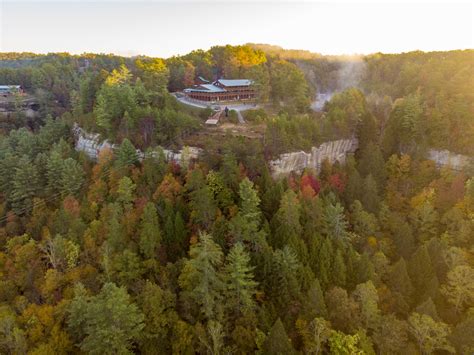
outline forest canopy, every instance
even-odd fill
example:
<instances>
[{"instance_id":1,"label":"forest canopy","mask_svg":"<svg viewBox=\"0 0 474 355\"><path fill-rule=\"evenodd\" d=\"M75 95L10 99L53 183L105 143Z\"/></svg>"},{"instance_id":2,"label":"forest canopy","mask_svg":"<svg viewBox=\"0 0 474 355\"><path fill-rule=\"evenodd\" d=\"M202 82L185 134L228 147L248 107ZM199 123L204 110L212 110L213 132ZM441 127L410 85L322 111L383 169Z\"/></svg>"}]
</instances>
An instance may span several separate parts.
<instances>
[{"instance_id":1,"label":"forest canopy","mask_svg":"<svg viewBox=\"0 0 474 355\"><path fill-rule=\"evenodd\" d=\"M426 157L426 150L434 148L474 155L473 107L473 51L415 52L395 55L375 54L357 62L364 74L348 87L341 87L338 80L353 58L331 57L261 45L216 46L167 59L143 57L127 58L110 55L0 53L0 84L21 84L40 107L35 119L26 116L19 105L12 116L0 116L0 353L11 354L163 354L167 353L348 354L471 354L474 349L474 182L472 167L459 170L438 166ZM261 108L244 113L249 127L263 126L264 136L256 138L227 134L203 138L200 158L176 161L166 158L161 148L181 150L189 137L205 131L202 123L211 112L181 105L170 93L192 85L199 75L207 79L248 77L256 81ZM318 170L306 169L275 179L267 159L296 150L308 150L324 141L356 137L360 148L343 163L324 161ZM73 123L116 144L114 149L103 149L96 160L75 149ZM310 109L313 95L322 92L335 91L320 113ZM138 155L137 148L154 154Z\"/></svg>"}]
</instances>

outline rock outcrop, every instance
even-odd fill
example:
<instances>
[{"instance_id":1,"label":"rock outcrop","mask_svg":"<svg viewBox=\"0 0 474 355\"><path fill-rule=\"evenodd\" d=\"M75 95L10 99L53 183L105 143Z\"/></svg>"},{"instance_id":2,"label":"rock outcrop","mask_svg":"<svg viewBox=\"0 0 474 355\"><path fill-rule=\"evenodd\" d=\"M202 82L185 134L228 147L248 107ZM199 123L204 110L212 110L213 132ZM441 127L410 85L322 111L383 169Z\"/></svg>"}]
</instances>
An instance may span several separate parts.
<instances>
[{"instance_id":1,"label":"rock outcrop","mask_svg":"<svg viewBox=\"0 0 474 355\"><path fill-rule=\"evenodd\" d=\"M306 168L312 168L319 172L321 167L322 162L326 159L332 164L336 162L345 163L346 156L355 152L358 146L358 140L354 138L353 139L339 140L326 142L317 147L312 147L310 154L303 151L281 154L278 159L270 161L270 167L272 171L272 175L276 177L288 175L292 171L300 173ZM432 149L428 151L427 159L434 161L438 167L446 166L454 170L460 171L472 164L474 167L474 158L464 155L456 154L446 150L436 150Z\"/></svg>"},{"instance_id":2,"label":"rock outcrop","mask_svg":"<svg viewBox=\"0 0 474 355\"><path fill-rule=\"evenodd\" d=\"M274 177L278 177L287 175L291 172L301 172L306 168L312 168L319 172L323 161L327 159L332 165L336 162L345 163L348 154L352 154L358 149L358 142L356 138L325 142L318 147L313 147L309 153L303 151L281 154L278 159L269 162L270 168ZM75 149L84 153L92 159L96 160L103 149L110 149L115 150L118 146L105 140L101 140L100 135L86 132L76 124L72 127L76 142ZM474 158L467 156L453 153L446 150L429 150L427 158L434 161L438 167L444 166L448 166L454 170L461 170L470 164L474 164ZM161 149L167 160L179 163L193 159L197 159L201 153L202 149L194 147L186 147L178 151L174 151L160 148L147 153L137 150L137 154L141 160L146 154L157 155Z\"/></svg>"},{"instance_id":3,"label":"rock outcrop","mask_svg":"<svg viewBox=\"0 0 474 355\"><path fill-rule=\"evenodd\" d=\"M307 168L312 168L319 172L322 162L327 159L331 163L338 161L341 163L345 163L346 156L350 153L354 153L358 146L358 140L354 138L326 142L317 147L312 147L310 154L303 151L281 154L278 159L270 161L270 167L272 171L272 175L275 177L286 175L293 171L300 172Z\"/></svg>"},{"instance_id":4,"label":"rock outcrop","mask_svg":"<svg viewBox=\"0 0 474 355\"><path fill-rule=\"evenodd\" d=\"M119 146L111 143L106 140L101 140L100 134L94 133L88 133L76 124L74 124L73 130L73 134L75 138L75 150L78 151L83 152L90 158L96 160L102 150L107 149L115 150ZM147 154L154 155L159 155L159 149L163 152L166 160L180 163L184 160L185 161L198 158L201 151L201 148L191 147L185 147L179 151L175 151L159 148L149 152L144 153L140 150L137 149L137 154L139 159L143 159Z\"/></svg>"},{"instance_id":5,"label":"rock outcrop","mask_svg":"<svg viewBox=\"0 0 474 355\"><path fill-rule=\"evenodd\" d=\"M471 164L474 164L474 158L464 155L456 154L451 152L447 150L432 150L434 149L428 151L428 159L433 160L438 167L447 166L454 170L460 171L467 167Z\"/></svg>"}]
</instances>

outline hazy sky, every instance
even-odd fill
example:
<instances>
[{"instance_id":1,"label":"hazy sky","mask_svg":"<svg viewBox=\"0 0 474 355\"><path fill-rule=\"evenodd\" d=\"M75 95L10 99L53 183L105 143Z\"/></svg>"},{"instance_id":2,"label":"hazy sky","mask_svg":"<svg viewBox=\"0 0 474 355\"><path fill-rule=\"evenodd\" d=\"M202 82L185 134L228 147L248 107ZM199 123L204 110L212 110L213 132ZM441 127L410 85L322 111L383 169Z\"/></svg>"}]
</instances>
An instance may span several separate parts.
<instances>
[{"instance_id":1,"label":"hazy sky","mask_svg":"<svg viewBox=\"0 0 474 355\"><path fill-rule=\"evenodd\" d=\"M382 1L361 3L354 1L345 2L333 1L329 2L247 1L241 2L219 1L114 1L110 0L92 1L42 1L0 0L0 51L15 51L50 52L67 51L72 53L95 52L129 55L142 54L166 57L176 54L184 54L194 49L205 49L218 44L266 43L279 45L285 48L304 49L325 54L343 54L380 52L400 52L414 50L441 50L473 48L473 27L474 7L472 1L428 2L401 1L395 4Z\"/></svg>"}]
</instances>

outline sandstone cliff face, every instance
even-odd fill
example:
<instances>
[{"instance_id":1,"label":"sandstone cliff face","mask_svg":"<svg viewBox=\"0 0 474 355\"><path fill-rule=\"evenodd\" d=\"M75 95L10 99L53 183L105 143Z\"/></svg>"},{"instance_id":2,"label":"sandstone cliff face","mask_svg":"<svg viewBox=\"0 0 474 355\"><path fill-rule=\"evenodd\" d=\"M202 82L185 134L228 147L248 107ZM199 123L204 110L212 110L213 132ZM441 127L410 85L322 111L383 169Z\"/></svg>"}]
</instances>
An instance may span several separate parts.
<instances>
[{"instance_id":1,"label":"sandstone cliff face","mask_svg":"<svg viewBox=\"0 0 474 355\"><path fill-rule=\"evenodd\" d=\"M358 146L358 142L356 138L352 139L340 140L326 142L317 147L312 147L310 154L302 151L282 154L278 159L270 161L270 166L273 176L276 177L288 175L292 171L300 173L306 168L311 168L319 172L321 167L322 162L326 159L332 164L336 162L345 163L347 154L351 154L355 152ZM428 153L427 159L434 161L438 167L447 166L454 170L459 171L468 167L469 163L474 165L474 158L467 156L453 153L446 150L437 150L431 149Z\"/></svg>"},{"instance_id":2,"label":"sandstone cliff face","mask_svg":"<svg viewBox=\"0 0 474 355\"><path fill-rule=\"evenodd\" d=\"M112 144L106 140L102 141L100 135L101 134L94 134L86 132L82 128L75 124L73 128L73 132L75 139L75 150L78 151L83 152L92 159L96 160L103 149L109 149L114 150L118 148L118 145ZM189 159L197 159L202 149L193 147L186 147L181 150L175 152L167 149L162 149L166 160L180 163L184 160L187 164ZM147 153L153 156L159 154L158 150L150 152L144 153L140 150L137 149L137 154L140 160L144 158Z\"/></svg>"},{"instance_id":3,"label":"sandstone cliff face","mask_svg":"<svg viewBox=\"0 0 474 355\"><path fill-rule=\"evenodd\" d=\"M433 160L438 167L443 166L448 166L454 170L460 171L465 168L470 164L474 164L474 158L464 155L456 154L451 152L447 150L430 150L428 153L428 159Z\"/></svg>"},{"instance_id":4,"label":"sandstone cliff face","mask_svg":"<svg viewBox=\"0 0 474 355\"><path fill-rule=\"evenodd\" d=\"M346 160L346 156L355 152L358 146L358 142L356 138L326 142L317 147L313 147L309 153L303 151L281 154L279 158L268 162L274 178L287 175L291 172L301 172L306 168L312 168L319 172L321 167L322 162L326 159L333 164L337 161L343 164ZM99 134L92 134L85 131L76 124L73 128L73 133L76 139L75 150L83 152L92 159L96 160L101 150L106 149L115 149L119 146L110 143L106 140L102 141ZM470 164L474 164L474 158L468 156L456 154L446 150L429 150L427 159L433 160L438 167L447 166L455 170L461 170ZM179 151L162 150L167 160L179 163L183 162L187 163L191 159L197 159L202 151L200 148L192 147L187 147ZM137 149L137 154L141 160L145 157L145 153ZM156 155L160 152L156 150L146 154Z\"/></svg>"},{"instance_id":5,"label":"sandstone cliff face","mask_svg":"<svg viewBox=\"0 0 474 355\"><path fill-rule=\"evenodd\" d=\"M341 163L345 163L346 156L350 153L354 153L358 146L358 140L354 138L326 142L317 147L313 147L310 153L302 152L304 151L282 154L278 159L270 161L270 167L274 177L283 176L288 174L292 171L299 172L306 168L312 168L319 172L322 162L327 159L329 162L334 163L338 161Z\"/></svg>"}]
</instances>

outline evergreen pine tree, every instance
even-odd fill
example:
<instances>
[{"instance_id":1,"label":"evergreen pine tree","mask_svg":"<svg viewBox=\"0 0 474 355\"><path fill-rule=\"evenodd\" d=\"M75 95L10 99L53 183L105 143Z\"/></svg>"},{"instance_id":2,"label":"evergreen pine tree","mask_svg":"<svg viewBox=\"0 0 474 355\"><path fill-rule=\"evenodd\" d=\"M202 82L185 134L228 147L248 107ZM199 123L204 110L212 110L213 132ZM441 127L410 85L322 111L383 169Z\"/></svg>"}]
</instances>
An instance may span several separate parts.
<instances>
[{"instance_id":1,"label":"evergreen pine tree","mask_svg":"<svg viewBox=\"0 0 474 355\"><path fill-rule=\"evenodd\" d=\"M312 282L306 294L303 304L304 311L303 313L306 320L309 321L318 317L327 318L327 311L323 293L318 279L316 277Z\"/></svg>"},{"instance_id":2,"label":"evergreen pine tree","mask_svg":"<svg viewBox=\"0 0 474 355\"><path fill-rule=\"evenodd\" d=\"M13 184L12 192L10 196L13 211L18 215L28 214L32 211L33 203L33 199L39 188L39 180L36 167L31 162L27 156L23 156L18 162L13 179L12 186Z\"/></svg>"},{"instance_id":3,"label":"evergreen pine tree","mask_svg":"<svg viewBox=\"0 0 474 355\"><path fill-rule=\"evenodd\" d=\"M131 353L133 341L137 341L145 324L143 324L144 317L138 308L132 301L124 288L120 288L112 283L106 283L102 288L101 292L96 296L91 297L86 295L82 285L76 287L75 295L69 307L68 325L72 333L78 337L79 345L82 351L93 354L108 354L110 353L121 354Z\"/></svg>"},{"instance_id":4,"label":"evergreen pine tree","mask_svg":"<svg viewBox=\"0 0 474 355\"><path fill-rule=\"evenodd\" d=\"M141 219L140 226L140 238L139 242L140 252L147 258L153 258L155 254L156 250L160 243L161 239L161 233L158 218L157 210L153 203L149 202L145 205Z\"/></svg>"},{"instance_id":5,"label":"evergreen pine tree","mask_svg":"<svg viewBox=\"0 0 474 355\"><path fill-rule=\"evenodd\" d=\"M273 246L277 248L282 248L287 245L292 236L299 238L301 234L302 228L300 222L300 204L294 190L288 189L283 195L280 202L280 206L274 218L276 227L274 234Z\"/></svg>"},{"instance_id":6,"label":"evergreen pine tree","mask_svg":"<svg viewBox=\"0 0 474 355\"><path fill-rule=\"evenodd\" d=\"M183 290L184 296L193 300L195 304L199 306L200 312L206 319L214 319L220 313L222 292L224 286L218 271L223 261L223 254L221 248L213 241L211 236L207 234L201 234L199 238L199 242L193 245L190 250L190 259L186 260L179 278L179 285Z\"/></svg>"},{"instance_id":7,"label":"evergreen pine tree","mask_svg":"<svg viewBox=\"0 0 474 355\"><path fill-rule=\"evenodd\" d=\"M316 275L316 276L320 281L321 285L324 290L329 286L330 278L330 274L331 266L333 258L333 249L332 244L329 238L325 238L319 251L318 265L318 269Z\"/></svg>"},{"instance_id":8,"label":"evergreen pine tree","mask_svg":"<svg viewBox=\"0 0 474 355\"><path fill-rule=\"evenodd\" d=\"M116 153L116 165L119 167L127 167L132 165L138 162L138 156L136 150L136 149L130 141L126 137L122 142Z\"/></svg>"},{"instance_id":9,"label":"evergreen pine tree","mask_svg":"<svg viewBox=\"0 0 474 355\"><path fill-rule=\"evenodd\" d=\"M430 257L426 245L422 243L416 251L412 256L409 263L409 274L413 284L415 290L416 302L424 301L421 298L426 292L429 288L429 284L433 278L436 276L432 267Z\"/></svg>"},{"instance_id":10,"label":"evergreen pine tree","mask_svg":"<svg viewBox=\"0 0 474 355\"><path fill-rule=\"evenodd\" d=\"M392 267L392 269L389 275L388 281L392 292L398 292L403 298L407 305L411 304L413 292L414 291L413 287L412 282L408 274L406 262L402 256Z\"/></svg>"},{"instance_id":11,"label":"evergreen pine tree","mask_svg":"<svg viewBox=\"0 0 474 355\"><path fill-rule=\"evenodd\" d=\"M277 355L290 355L295 354L295 351L288 336L286 332L283 324L279 317L272 327L263 345L263 354L268 355L272 354Z\"/></svg>"},{"instance_id":12,"label":"evergreen pine tree","mask_svg":"<svg viewBox=\"0 0 474 355\"><path fill-rule=\"evenodd\" d=\"M324 231L327 236L336 240L341 241L345 241L347 234L347 228L348 224L345 218L344 213L344 209L342 205L338 202L335 203L328 201L325 206L323 214L324 226Z\"/></svg>"},{"instance_id":13,"label":"evergreen pine tree","mask_svg":"<svg viewBox=\"0 0 474 355\"><path fill-rule=\"evenodd\" d=\"M250 266L250 258L241 243L237 243L231 249L226 259L226 265L224 269L225 293L226 307L234 314L239 314L254 310L255 305L254 297L256 290L257 283L254 280L253 274L252 272L254 268Z\"/></svg>"},{"instance_id":14,"label":"evergreen pine tree","mask_svg":"<svg viewBox=\"0 0 474 355\"><path fill-rule=\"evenodd\" d=\"M346 268L342 254L340 249L338 249L335 256L334 260L332 264L331 276L332 280L332 284L339 286L344 288L346 284Z\"/></svg>"},{"instance_id":15,"label":"evergreen pine tree","mask_svg":"<svg viewBox=\"0 0 474 355\"><path fill-rule=\"evenodd\" d=\"M362 188L363 192L363 197L362 195L361 201L365 209L370 212L375 214L379 211L380 199L378 192L378 187L376 181L373 177L372 174L368 174L364 179Z\"/></svg>"},{"instance_id":16,"label":"evergreen pine tree","mask_svg":"<svg viewBox=\"0 0 474 355\"><path fill-rule=\"evenodd\" d=\"M59 183L61 179L64 165L63 164L63 160L61 156L60 152L55 149L53 149L46 164L46 171L47 185L48 193L53 194L59 192L60 185Z\"/></svg>"},{"instance_id":17,"label":"evergreen pine tree","mask_svg":"<svg viewBox=\"0 0 474 355\"><path fill-rule=\"evenodd\" d=\"M239 196L241 201L238 214L231 220L230 227L232 233L237 241L252 242L252 249L254 250L256 246L255 244L259 239L258 234L260 230L261 222L261 213L259 208L260 200L255 189L253 187L253 183L247 178L242 180L239 186Z\"/></svg>"},{"instance_id":18,"label":"evergreen pine tree","mask_svg":"<svg viewBox=\"0 0 474 355\"><path fill-rule=\"evenodd\" d=\"M76 160L69 158L64 160L60 176L59 185L60 192L63 197L70 195L77 195L81 188L84 182L84 171L80 164Z\"/></svg>"},{"instance_id":19,"label":"evergreen pine tree","mask_svg":"<svg viewBox=\"0 0 474 355\"><path fill-rule=\"evenodd\" d=\"M175 238L175 242L180 250L178 252L184 249L186 241L187 233L186 226L180 211L178 210L175 215L174 226Z\"/></svg>"},{"instance_id":20,"label":"evergreen pine tree","mask_svg":"<svg viewBox=\"0 0 474 355\"><path fill-rule=\"evenodd\" d=\"M358 163L358 169L361 175L361 176L365 177L371 174L376 182L377 186L383 187L386 178L385 163L382 153L378 145L371 142L365 148L361 148L361 156Z\"/></svg>"},{"instance_id":21,"label":"evergreen pine tree","mask_svg":"<svg viewBox=\"0 0 474 355\"><path fill-rule=\"evenodd\" d=\"M107 247L109 247L111 252L117 252L122 251L125 247L125 239L122 222L123 212L120 206L115 203L110 205L110 216L107 222Z\"/></svg>"},{"instance_id":22,"label":"evergreen pine tree","mask_svg":"<svg viewBox=\"0 0 474 355\"><path fill-rule=\"evenodd\" d=\"M357 261L356 272L357 270L357 283L363 283L373 279L375 273L374 266L370 259L369 254L365 252L360 257Z\"/></svg>"},{"instance_id":23,"label":"evergreen pine tree","mask_svg":"<svg viewBox=\"0 0 474 355\"><path fill-rule=\"evenodd\" d=\"M430 296L427 299L416 307L415 310L416 313L428 315L436 321L441 321L437 311L436 306Z\"/></svg>"}]
</instances>

